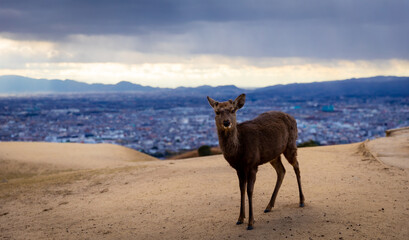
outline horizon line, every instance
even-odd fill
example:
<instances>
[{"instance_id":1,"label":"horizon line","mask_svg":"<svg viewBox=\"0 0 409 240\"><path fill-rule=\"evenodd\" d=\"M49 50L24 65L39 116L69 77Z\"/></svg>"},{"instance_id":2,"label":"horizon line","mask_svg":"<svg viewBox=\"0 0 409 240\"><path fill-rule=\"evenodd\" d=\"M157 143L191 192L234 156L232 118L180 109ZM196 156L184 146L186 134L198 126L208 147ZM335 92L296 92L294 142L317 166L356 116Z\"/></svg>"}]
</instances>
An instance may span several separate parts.
<instances>
[{"instance_id":1,"label":"horizon line","mask_svg":"<svg viewBox=\"0 0 409 240\"><path fill-rule=\"evenodd\" d=\"M143 87L147 87L163 89L191 88L208 87L216 87L233 86L241 89L248 90L253 90L267 87L278 86L282 86L294 84L306 84L313 83L330 82L350 80L357 79L367 79L371 78L384 77L409 78L409 76L389 75L378 75L366 77L355 77L343 79L325 80L319 81L297 82L282 83L267 85L260 87L242 87L235 84L215 85L206 84L194 86L186 86L182 85L174 87L158 87L150 85L144 85L126 80L121 80L115 83L107 83L97 82L91 83L84 81L80 80L68 79L60 79L38 78L25 76L21 75L8 74L6 75L0 75L0 78L9 76L10 77L18 77L32 79L36 80L59 81L72 81L89 85L105 85L110 86L108 85L114 86L120 84L121 82L134 84L135 85L139 85Z\"/></svg>"}]
</instances>

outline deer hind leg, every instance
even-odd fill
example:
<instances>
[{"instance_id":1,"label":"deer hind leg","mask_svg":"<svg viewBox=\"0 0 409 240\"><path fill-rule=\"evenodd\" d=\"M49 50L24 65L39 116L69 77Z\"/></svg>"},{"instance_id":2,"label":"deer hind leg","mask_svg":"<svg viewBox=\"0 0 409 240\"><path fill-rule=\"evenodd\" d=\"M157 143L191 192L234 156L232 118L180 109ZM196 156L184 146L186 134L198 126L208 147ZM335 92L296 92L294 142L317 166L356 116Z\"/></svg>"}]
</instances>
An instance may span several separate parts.
<instances>
[{"instance_id":1,"label":"deer hind leg","mask_svg":"<svg viewBox=\"0 0 409 240\"><path fill-rule=\"evenodd\" d=\"M277 173L277 179L273 194L269 203L264 211L266 213L271 211L271 210L274 206L277 195L282 183L286 171L281 161L281 156L278 157L270 162L271 165L273 166Z\"/></svg>"},{"instance_id":2,"label":"deer hind leg","mask_svg":"<svg viewBox=\"0 0 409 240\"><path fill-rule=\"evenodd\" d=\"M297 158L297 149L296 147L294 148L287 148L287 149L284 153L284 155L288 161L293 167L297 178L298 187L299 191L300 202L299 205L300 207L304 207L304 196L302 190L301 183L301 179L299 165Z\"/></svg>"}]
</instances>

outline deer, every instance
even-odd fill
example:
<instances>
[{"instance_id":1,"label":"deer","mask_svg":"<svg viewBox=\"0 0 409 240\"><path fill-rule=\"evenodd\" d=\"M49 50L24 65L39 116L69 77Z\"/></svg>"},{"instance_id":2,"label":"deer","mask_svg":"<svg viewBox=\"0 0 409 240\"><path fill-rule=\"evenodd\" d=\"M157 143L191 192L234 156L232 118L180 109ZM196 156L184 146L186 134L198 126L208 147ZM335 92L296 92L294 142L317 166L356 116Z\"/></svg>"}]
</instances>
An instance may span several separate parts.
<instances>
[{"instance_id":1,"label":"deer","mask_svg":"<svg viewBox=\"0 0 409 240\"><path fill-rule=\"evenodd\" d=\"M297 158L297 148L296 141L298 133L296 120L291 116L283 112L271 111L263 113L251 120L240 123L236 122L236 112L244 106L246 95L243 93L234 100L230 100L223 102L219 102L207 96L207 100L215 113L215 122L217 130L220 148L225 159L231 167L235 169L239 180L240 194L240 212L237 225L242 224L245 218L245 194L247 185L247 193L249 209L249 216L247 230L252 230L254 225L253 207L253 203L252 199L258 166L266 163L270 163L277 173L277 178L274 190L270 200L264 212L269 213L274 206L276 198L286 172L281 160L281 154L283 154L289 163L292 165L296 175L299 193L299 207L304 207L304 196L302 191L299 164Z\"/></svg>"}]
</instances>

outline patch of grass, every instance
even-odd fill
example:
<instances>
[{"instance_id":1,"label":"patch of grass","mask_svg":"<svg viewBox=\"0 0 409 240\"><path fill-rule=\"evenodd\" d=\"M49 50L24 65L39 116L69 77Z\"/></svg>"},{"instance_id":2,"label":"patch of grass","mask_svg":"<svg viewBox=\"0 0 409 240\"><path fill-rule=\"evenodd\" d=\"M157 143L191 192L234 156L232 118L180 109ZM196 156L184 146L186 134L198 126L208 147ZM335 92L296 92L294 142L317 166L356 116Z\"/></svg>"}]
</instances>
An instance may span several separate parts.
<instances>
[{"instance_id":1,"label":"patch of grass","mask_svg":"<svg viewBox=\"0 0 409 240\"><path fill-rule=\"evenodd\" d=\"M320 146L319 142L313 140L309 140L309 141L304 142L297 145L297 147L301 148L304 147L309 147Z\"/></svg>"},{"instance_id":2,"label":"patch of grass","mask_svg":"<svg viewBox=\"0 0 409 240\"><path fill-rule=\"evenodd\" d=\"M207 145L202 145L204 146L199 147L198 151L198 155L201 156L210 156L212 154L211 149L211 147Z\"/></svg>"},{"instance_id":3,"label":"patch of grass","mask_svg":"<svg viewBox=\"0 0 409 240\"><path fill-rule=\"evenodd\" d=\"M199 151L197 150L192 150L194 151L189 151L177 153L171 153L173 154L166 159L173 160L179 159L194 158L199 157ZM222 154L221 149L218 147L211 147L210 150L210 155L215 155Z\"/></svg>"}]
</instances>

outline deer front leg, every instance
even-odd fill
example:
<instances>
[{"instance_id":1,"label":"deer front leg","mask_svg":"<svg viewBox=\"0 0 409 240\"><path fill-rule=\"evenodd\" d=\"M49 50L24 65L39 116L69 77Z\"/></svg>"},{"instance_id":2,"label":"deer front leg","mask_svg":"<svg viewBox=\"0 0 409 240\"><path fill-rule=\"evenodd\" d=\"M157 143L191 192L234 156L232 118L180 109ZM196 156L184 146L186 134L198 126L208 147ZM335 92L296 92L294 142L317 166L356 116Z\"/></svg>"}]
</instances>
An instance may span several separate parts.
<instances>
[{"instance_id":1,"label":"deer front leg","mask_svg":"<svg viewBox=\"0 0 409 240\"><path fill-rule=\"evenodd\" d=\"M240 210L240 214L238 220L236 224L238 225L243 223L244 222L245 214L245 199L246 183L247 181L245 173L241 171L237 171L237 174L239 179L239 183L241 198Z\"/></svg>"},{"instance_id":2,"label":"deer front leg","mask_svg":"<svg viewBox=\"0 0 409 240\"><path fill-rule=\"evenodd\" d=\"M253 211L252 200L253 191L256 178L257 169L251 169L248 174L247 179L247 190L249 205L249 220L247 230L251 230L253 229L254 221Z\"/></svg>"}]
</instances>

